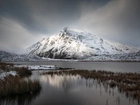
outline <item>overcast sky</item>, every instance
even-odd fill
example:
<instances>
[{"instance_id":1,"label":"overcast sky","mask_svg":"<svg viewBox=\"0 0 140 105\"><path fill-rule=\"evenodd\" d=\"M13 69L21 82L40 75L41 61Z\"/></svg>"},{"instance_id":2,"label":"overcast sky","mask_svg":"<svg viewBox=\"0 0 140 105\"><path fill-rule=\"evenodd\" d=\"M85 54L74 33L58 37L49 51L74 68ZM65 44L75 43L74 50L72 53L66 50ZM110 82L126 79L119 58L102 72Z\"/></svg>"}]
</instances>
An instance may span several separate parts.
<instances>
[{"instance_id":1,"label":"overcast sky","mask_svg":"<svg viewBox=\"0 0 140 105\"><path fill-rule=\"evenodd\" d=\"M65 27L70 27L82 30L88 31L96 35L105 39L130 45L140 47L140 0L0 0L0 50L4 50L12 52L21 53L25 49L43 38L54 34L59 32Z\"/></svg>"}]
</instances>

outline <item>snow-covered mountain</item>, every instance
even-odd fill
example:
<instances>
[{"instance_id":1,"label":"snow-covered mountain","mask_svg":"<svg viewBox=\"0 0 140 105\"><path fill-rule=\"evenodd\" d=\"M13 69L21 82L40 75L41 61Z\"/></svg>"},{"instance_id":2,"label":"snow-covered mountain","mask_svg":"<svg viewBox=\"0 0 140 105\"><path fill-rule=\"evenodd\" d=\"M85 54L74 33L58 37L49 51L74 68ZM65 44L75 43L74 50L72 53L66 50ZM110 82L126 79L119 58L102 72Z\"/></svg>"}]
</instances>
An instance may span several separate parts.
<instances>
[{"instance_id":1,"label":"snow-covered mountain","mask_svg":"<svg viewBox=\"0 0 140 105\"><path fill-rule=\"evenodd\" d=\"M23 61L35 61L42 60L39 56L31 54L23 54L21 55L17 54L4 51L0 50L0 62L12 62L12 61L16 62L20 61L18 62Z\"/></svg>"},{"instance_id":2,"label":"snow-covered mountain","mask_svg":"<svg viewBox=\"0 0 140 105\"><path fill-rule=\"evenodd\" d=\"M93 56L104 55L120 54L136 52L138 51L137 49L118 43L113 43L103 39L97 36L90 33L77 30L66 27L64 29L57 34L54 35L47 38L44 38L40 41L34 44L30 47L28 48L28 52L31 54L35 54L41 56L41 57L56 58L60 59L67 58L71 59L72 58L85 58Z\"/></svg>"}]
</instances>

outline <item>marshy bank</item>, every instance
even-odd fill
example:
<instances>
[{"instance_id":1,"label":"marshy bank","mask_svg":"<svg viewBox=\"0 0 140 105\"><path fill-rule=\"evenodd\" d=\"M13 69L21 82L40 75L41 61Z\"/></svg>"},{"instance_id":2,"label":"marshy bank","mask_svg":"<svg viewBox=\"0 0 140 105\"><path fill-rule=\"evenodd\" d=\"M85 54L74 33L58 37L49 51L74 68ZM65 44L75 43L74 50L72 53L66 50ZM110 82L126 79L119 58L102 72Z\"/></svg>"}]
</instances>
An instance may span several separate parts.
<instances>
[{"instance_id":1,"label":"marshy bank","mask_svg":"<svg viewBox=\"0 0 140 105\"><path fill-rule=\"evenodd\" d=\"M74 76L78 75L88 80L88 79L92 79L97 80L99 84L101 83L110 87L111 88L117 88L120 93L123 93L127 96L125 97L133 98L133 99L138 101L139 105L140 103L140 74L138 73L125 73L117 72L103 71L89 70L91 71L85 70L61 70L57 71L51 71L40 74L43 75L52 75L50 76L57 75L76 75Z\"/></svg>"},{"instance_id":2,"label":"marshy bank","mask_svg":"<svg viewBox=\"0 0 140 105\"><path fill-rule=\"evenodd\" d=\"M24 90L23 94L10 95L5 97L1 97L0 100L0 105L53 105L104 105L140 105L138 97L138 95L136 95L136 99L133 94L135 93L134 88L137 93L139 92L138 85L139 77L139 73L121 73L102 71L96 71L80 70L82 69L76 70L67 70L69 69L63 70L42 70L38 70L29 71L33 74L31 75L30 73L24 73L27 74L26 76L22 75L20 78L18 71L15 76L11 75L7 76L10 78L14 77L17 81L19 77L20 79L18 80L24 80L24 82L33 82L34 80L40 83L41 89L36 88L33 92L32 87L38 87L37 85L31 86L31 88L22 87L26 88L27 94ZM11 69L7 70L8 74L11 70L13 71L12 67ZM28 68L25 67L24 69L27 69L27 72L28 72ZM5 81L8 78L4 77ZM128 88L129 85L132 88ZM19 68L17 68L17 72ZM137 90L136 88L137 85Z\"/></svg>"},{"instance_id":3,"label":"marshy bank","mask_svg":"<svg viewBox=\"0 0 140 105\"><path fill-rule=\"evenodd\" d=\"M39 81L35 80L34 81L30 80L26 81L22 78L25 77L29 76L33 73L27 68L23 67L19 68L18 67L14 67L13 64L1 63L0 64L0 78L1 76L0 81L0 98L15 96L17 95L32 94L38 91L40 91L41 87Z\"/></svg>"}]
</instances>

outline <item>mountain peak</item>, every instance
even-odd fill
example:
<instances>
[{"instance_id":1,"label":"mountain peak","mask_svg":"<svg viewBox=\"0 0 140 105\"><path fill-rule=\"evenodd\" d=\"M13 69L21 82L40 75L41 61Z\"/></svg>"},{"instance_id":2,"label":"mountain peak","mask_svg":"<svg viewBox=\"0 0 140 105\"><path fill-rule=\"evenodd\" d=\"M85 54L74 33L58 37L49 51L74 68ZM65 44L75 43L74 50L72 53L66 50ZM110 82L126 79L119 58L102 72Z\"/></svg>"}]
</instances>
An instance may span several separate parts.
<instances>
[{"instance_id":1,"label":"mountain peak","mask_svg":"<svg viewBox=\"0 0 140 105\"><path fill-rule=\"evenodd\" d=\"M63 30L63 32L67 32L70 28L71 27L64 27Z\"/></svg>"},{"instance_id":2,"label":"mountain peak","mask_svg":"<svg viewBox=\"0 0 140 105\"><path fill-rule=\"evenodd\" d=\"M84 31L79 30L69 27L64 27L63 30L65 32L73 32L71 31L75 32L79 32L79 33Z\"/></svg>"},{"instance_id":3,"label":"mountain peak","mask_svg":"<svg viewBox=\"0 0 140 105\"><path fill-rule=\"evenodd\" d=\"M68 27L64 27L66 28L63 28L63 30L59 32L61 33L59 35L63 37L70 37L74 39L88 39L86 40L93 39L97 39L97 36L92 34L88 32L86 32L79 30Z\"/></svg>"},{"instance_id":4,"label":"mountain peak","mask_svg":"<svg viewBox=\"0 0 140 105\"><path fill-rule=\"evenodd\" d=\"M30 47L28 51L32 54L36 54L43 57L56 58L83 58L92 56L97 55L107 54L108 55L113 54L117 54L128 53L133 51L137 51L133 48L129 47L122 44L119 44L119 47L118 45L100 38L97 36L90 33L74 29L67 27L65 27L61 32L55 35L51 36L48 38L42 40L35 44Z\"/></svg>"}]
</instances>

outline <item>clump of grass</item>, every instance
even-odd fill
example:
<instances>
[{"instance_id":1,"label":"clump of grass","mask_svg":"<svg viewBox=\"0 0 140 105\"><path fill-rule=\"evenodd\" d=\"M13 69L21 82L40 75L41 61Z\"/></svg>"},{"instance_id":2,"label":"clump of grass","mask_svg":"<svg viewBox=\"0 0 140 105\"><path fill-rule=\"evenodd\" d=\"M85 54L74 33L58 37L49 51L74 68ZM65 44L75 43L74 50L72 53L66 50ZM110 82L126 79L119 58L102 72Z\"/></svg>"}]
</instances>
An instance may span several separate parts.
<instances>
[{"instance_id":1,"label":"clump of grass","mask_svg":"<svg viewBox=\"0 0 140 105\"><path fill-rule=\"evenodd\" d=\"M111 88L113 88L117 86L116 82L112 81L109 83L109 84Z\"/></svg>"},{"instance_id":2,"label":"clump of grass","mask_svg":"<svg viewBox=\"0 0 140 105\"><path fill-rule=\"evenodd\" d=\"M127 96L130 96L139 101L140 101L140 74L138 73L119 73L121 72L116 73L109 71L98 71L94 70L90 71L86 70L61 70L59 71L51 71L41 74L43 75L47 74L48 75L64 75L62 74L71 75L79 75L84 78L87 79L96 79L101 82L108 84L111 88L117 87L119 91L127 94Z\"/></svg>"},{"instance_id":3,"label":"clump of grass","mask_svg":"<svg viewBox=\"0 0 140 105\"><path fill-rule=\"evenodd\" d=\"M13 64L0 62L0 70L5 71L5 72L9 71L9 69L13 67Z\"/></svg>"},{"instance_id":4,"label":"clump of grass","mask_svg":"<svg viewBox=\"0 0 140 105\"><path fill-rule=\"evenodd\" d=\"M26 81L22 79L22 77L29 76L33 73L29 70L27 69L29 68L21 67L23 68L14 67L13 64L5 63L0 63L0 69L2 72L15 71L16 71L17 75L15 76L10 75L4 78L4 80L1 80L0 78L0 98L5 97L13 96L18 95L23 95L27 93L31 93L31 94L35 92L40 90L41 89L41 85L40 85L39 81L34 81L30 80Z\"/></svg>"},{"instance_id":5,"label":"clump of grass","mask_svg":"<svg viewBox=\"0 0 140 105\"><path fill-rule=\"evenodd\" d=\"M9 76L4 79L6 80L0 80L0 98L5 97L7 97L17 95L22 95L27 93L31 93L31 94L35 92L36 91L40 90L41 89L41 85L40 85L39 81L32 81L30 80L26 81L17 76L16 77L10 76Z\"/></svg>"},{"instance_id":6,"label":"clump of grass","mask_svg":"<svg viewBox=\"0 0 140 105\"><path fill-rule=\"evenodd\" d=\"M2 63L1 61L0 65L0 69L4 72L12 71L16 71L19 76L22 77L30 76L32 73L30 70L29 71L27 67L14 67L13 64L9 63Z\"/></svg>"},{"instance_id":7,"label":"clump of grass","mask_svg":"<svg viewBox=\"0 0 140 105\"><path fill-rule=\"evenodd\" d=\"M30 93L25 94L21 95L17 95L8 97L4 97L0 99L0 105L5 105L6 102L6 105L31 105L32 101L40 94L40 90L37 91L33 92L32 94Z\"/></svg>"},{"instance_id":8,"label":"clump of grass","mask_svg":"<svg viewBox=\"0 0 140 105\"><path fill-rule=\"evenodd\" d=\"M16 71L19 76L22 77L30 76L32 73L29 69L28 71L28 68L24 67L18 68L19 67L14 67L14 71Z\"/></svg>"}]
</instances>

